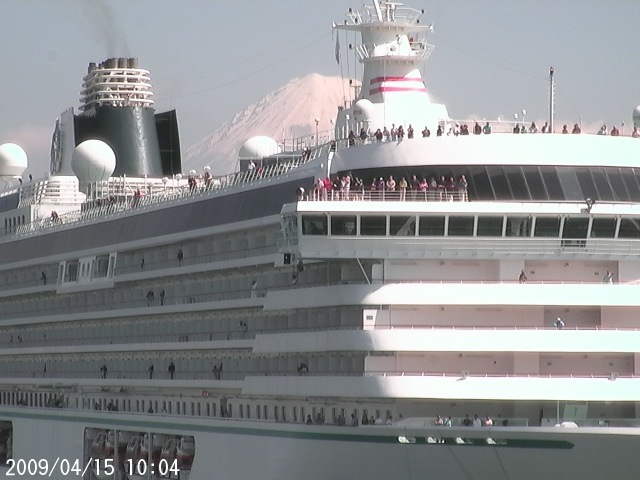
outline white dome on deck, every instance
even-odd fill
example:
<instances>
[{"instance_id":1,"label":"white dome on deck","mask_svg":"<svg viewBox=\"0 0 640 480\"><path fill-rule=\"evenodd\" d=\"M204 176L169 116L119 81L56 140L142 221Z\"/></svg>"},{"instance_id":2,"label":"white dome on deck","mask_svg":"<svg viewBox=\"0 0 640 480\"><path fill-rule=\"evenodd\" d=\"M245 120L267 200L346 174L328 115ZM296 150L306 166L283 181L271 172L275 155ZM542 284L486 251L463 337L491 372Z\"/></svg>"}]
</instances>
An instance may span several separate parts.
<instances>
[{"instance_id":1,"label":"white dome on deck","mask_svg":"<svg viewBox=\"0 0 640 480\"><path fill-rule=\"evenodd\" d=\"M24 150L18 145L11 143L0 145L0 176L21 176L28 164L27 156Z\"/></svg>"},{"instance_id":2,"label":"white dome on deck","mask_svg":"<svg viewBox=\"0 0 640 480\"><path fill-rule=\"evenodd\" d=\"M358 122L365 122L373 120L375 113L375 108L373 104L370 100L366 99L359 99L355 104L353 108L353 113L354 119Z\"/></svg>"},{"instance_id":3,"label":"white dome on deck","mask_svg":"<svg viewBox=\"0 0 640 480\"><path fill-rule=\"evenodd\" d=\"M266 157L280 153L281 149L275 140L266 136L254 136L245 141L240 150L238 155L239 159L250 159L252 158L256 159Z\"/></svg>"},{"instance_id":4,"label":"white dome on deck","mask_svg":"<svg viewBox=\"0 0 640 480\"><path fill-rule=\"evenodd\" d=\"M633 123L634 127L636 127L640 128L640 106L637 106L634 110L632 115Z\"/></svg>"},{"instance_id":5,"label":"white dome on deck","mask_svg":"<svg viewBox=\"0 0 640 480\"><path fill-rule=\"evenodd\" d=\"M115 155L111 147L104 142L99 140L91 139L83 142L75 148L72 155L71 166L74 173L80 181L89 183L96 182L108 179L114 171L116 166L116 160Z\"/></svg>"}]
</instances>

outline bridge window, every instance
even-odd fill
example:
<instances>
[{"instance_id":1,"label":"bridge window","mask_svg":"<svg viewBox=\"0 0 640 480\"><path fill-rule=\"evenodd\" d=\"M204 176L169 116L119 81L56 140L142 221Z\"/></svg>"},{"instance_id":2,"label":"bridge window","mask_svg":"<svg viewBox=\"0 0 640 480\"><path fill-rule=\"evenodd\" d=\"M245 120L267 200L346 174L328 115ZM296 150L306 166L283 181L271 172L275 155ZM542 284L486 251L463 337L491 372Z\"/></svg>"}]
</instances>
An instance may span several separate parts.
<instances>
[{"instance_id":1,"label":"bridge window","mask_svg":"<svg viewBox=\"0 0 640 480\"><path fill-rule=\"evenodd\" d=\"M640 217L636 218L625 218L621 219L619 231L618 238L637 239L640 239Z\"/></svg>"},{"instance_id":2,"label":"bridge window","mask_svg":"<svg viewBox=\"0 0 640 480\"><path fill-rule=\"evenodd\" d=\"M614 238L615 234L617 220L614 218L596 218L598 217L594 218L593 217L590 235L591 238Z\"/></svg>"},{"instance_id":3,"label":"bridge window","mask_svg":"<svg viewBox=\"0 0 640 480\"><path fill-rule=\"evenodd\" d=\"M445 218L442 216L421 216L419 224L419 236L444 236Z\"/></svg>"},{"instance_id":4,"label":"bridge window","mask_svg":"<svg viewBox=\"0 0 640 480\"><path fill-rule=\"evenodd\" d=\"M587 238L587 233L589 219L585 217L570 217L565 220L563 231L563 238Z\"/></svg>"},{"instance_id":5,"label":"bridge window","mask_svg":"<svg viewBox=\"0 0 640 480\"><path fill-rule=\"evenodd\" d=\"M477 236L482 237L502 237L503 217L478 217L477 224Z\"/></svg>"},{"instance_id":6,"label":"bridge window","mask_svg":"<svg viewBox=\"0 0 640 480\"><path fill-rule=\"evenodd\" d=\"M474 217L450 217L449 219L448 236L473 236L474 221Z\"/></svg>"},{"instance_id":7,"label":"bridge window","mask_svg":"<svg viewBox=\"0 0 640 480\"><path fill-rule=\"evenodd\" d=\"M390 219L390 236L415 236L415 226L416 218L413 216L391 216Z\"/></svg>"},{"instance_id":8,"label":"bridge window","mask_svg":"<svg viewBox=\"0 0 640 480\"><path fill-rule=\"evenodd\" d=\"M302 216L302 231L303 235L327 235L327 220L325 216L318 215L316 216Z\"/></svg>"},{"instance_id":9,"label":"bridge window","mask_svg":"<svg viewBox=\"0 0 640 480\"><path fill-rule=\"evenodd\" d=\"M338 235L347 236L356 235L356 230L357 220L356 216L343 216L331 215L331 235Z\"/></svg>"},{"instance_id":10,"label":"bridge window","mask_svg":"<svg viewBox=\"0 0 640 480\"><path fill-rule=\"evenodd\" d=\"M558 238L560 230L561 220L559 217L536 217L535 226L534 237L541 237Z\"/></svg>"},{"instance_id":11,"label":"bridge window","mask_svg":"<svg viewBox=\"0 0 640 480\"><path fill-rule=\"evenodd\" d=\"M363 236L386 236L386 216L361 216L360 234Z\"/></svg>"},{"instance_id":12,"label":"bridge window","mask_svg":"<svg viewBox=\"0 0 640 480\"><path fill-rule=\"evenodd\" d=\"M527 217L507 217L506 236L529 237L531 232L531 219Z\"/></svg>"}]
</instances>

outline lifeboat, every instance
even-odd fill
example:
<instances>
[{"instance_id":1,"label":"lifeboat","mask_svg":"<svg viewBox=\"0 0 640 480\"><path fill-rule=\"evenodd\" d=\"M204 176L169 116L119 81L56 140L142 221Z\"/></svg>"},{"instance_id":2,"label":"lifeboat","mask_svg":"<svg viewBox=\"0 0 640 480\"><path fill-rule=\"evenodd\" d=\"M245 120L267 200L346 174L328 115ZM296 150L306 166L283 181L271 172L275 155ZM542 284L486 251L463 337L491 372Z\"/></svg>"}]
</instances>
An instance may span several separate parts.
<instances>
[{"instance_id":1,"label":"lifeboat","mask_svg":"<svg viewBox=\"0 0 640 480\"><path fill-rule=\"evenodd\" d=\"M96 434L92 441L91 448L91 456L93 460L92 465L93 476L98 480L110 480L113 476L113 474L109 475L107 473L114 464L115 460L114 455L115 451L114 432L106 431L101 431Z\"/></svg>"},{"instance_id":2,"label":"lifeboat","mask_svg":"<svg viewBox=\"0 0 640 480\"><path fill-rule=\"evenodd\" d=\"M162 465L158 470L159 478L177 479L179 478L172 470L177 470L177 463L177 457L179 442L178 438L173 437L166 440L160 454L160 464Z\"/></svg>"},{"instance_id":3,"label":"lifeboat","mask_svg":"<svg viewBox=\"0 0 640 480\"><path fill-rule=\"evenodd\" d=\"M181 480L187 478L191 471L195 453L195 441L193 436L183 436L180 440L177 451L178 471L181 472Z\"/></svg>"},{"instance_id":4,"label":"lifeboat","mask_svg":"<svg viewBox=\"0 0 640 480\"><path fill-rule=\"evenodd\" d=\"M128 480L146 480L149 478L146 466L150 460L153 465L157 466L160 459L162 449L166 440L166 435L153 435L150 441L148 433L144 435L135 435L130 437L126 449L124 463L126 475Z\"/></svg>"}]
</instances>

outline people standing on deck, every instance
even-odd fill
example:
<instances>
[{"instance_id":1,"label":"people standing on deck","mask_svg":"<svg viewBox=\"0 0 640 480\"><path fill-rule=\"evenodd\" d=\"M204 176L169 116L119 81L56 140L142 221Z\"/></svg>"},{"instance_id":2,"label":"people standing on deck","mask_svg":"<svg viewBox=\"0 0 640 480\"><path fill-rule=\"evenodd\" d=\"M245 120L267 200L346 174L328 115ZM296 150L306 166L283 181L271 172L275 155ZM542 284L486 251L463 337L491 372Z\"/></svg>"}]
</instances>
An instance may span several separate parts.
<instances>
[{"instance_id":1,"label":"people standing on deck","mask_svg":"<svg viewBox=\"0 0 640 480\"><path fill-rule=\"evenodd\" d=\"M617 127L614 125L611 130L610 135L613 136L619 136L620 133Z\"/></svg>"},{"instance_id":2,"label":"people standing on deck","mask_svg":"<svg viewBox=\"0 0 640 480\"><path fill-rule=\"evenodd\" d=\"M440 137L443 135L443 130L442 125L438 125L438 127L436 133L437 136Z\"/></svg>"},{"instance_id":3,"label":"people standing on deck","mask_svg":"<svg viewBox=\"0 0 640 480\"><path fill-rule=\"evenodd\" d=\"M474 135L478 135L482 133L482 128L478 122L476 120L473 131Z\"/></svg>"},{"instance_id":4,"label":"people standing on deck","mask_svg":"<svg viewBox=\"0 0 640 480\"><path fill-rule=\"evenodd\" d=\"M543 126L542 125L541 133L548 133L550 132L550 128L548 122L545 122Z\"/></svg>"},{"instance_id":5,"label":"people standing on deck","mask_svg":"<svg viewBox=\"0 0 640 480\"><path fill-rule=\"evenodd\" d=\"M491 134L492 132L492 128L489 122L486 122L485 126L483 128L483 133L486 134Z\"/></svg>"},{"instance_id":6,"label":"people standing on deck","mask_svg":"<svg viewBox=\"0 0 640 480\"><path fill-rule=\"evenodd\" d=\"M406 199L406 191L408 186L408 182L406 180L404 176L403 176L398 184L400 192L400 200L403 201Z\"/></svg>"},{"instance_id":7,"label":"people standing on deck","mask_svg":"<svg viewBox=\"0 0 640 480\"><path fill-rule=\"evenodd\" d=\"M45 272L43 270L41 273L41 279L43 283L43 285L46 285L47 281L47 276Z\"/></svg>"},{"instance_id":8,"label":"people standing on deck","mask_svg":"<svg viewBox=\"0 0 640 480\"><path fill-rule=\"evenodd\" d=\"M160 305L163 306L164 304L165 295L165 291L163 288L160 293Z\"/></svg>"},{"instance_id":9,"label":"people standing on deck","mask_svg":"<svg viewBox=\"0 0 640 480\"><path fill-rule=\"evenodd\" d=\"M381 130L378 128L374 134L375 137L377 142L381 142L383 138L383 134Z\"/></svg>"},{"instance_id":10,"label":"people standing on deck","mask_svg":"<svg viewBox=\"0 0 640 480\"><path fill-rule=\"evenodd\" d=\"M183 258L184 258L184 254L182 249L179 249L177 253L177 257L176 257L178 261L179 265L180 266L181 266Z\"/></svg>"},{"instance_id":11,"label":"people standing on deck","mask_svg":"<svg viewBox=\"0 0 640 480\"><path fill-rule=\"evenodd\" d=\"M414 137L414 130L411 124L409 124L407 131L407 138L409 139L413 139Z\"/></svg>"},{"instance_id":12,"label":"people standing on deck","mask_svg":"<svg viewBox=\"0 0 640 480\"><path fill-rule=\"evenodd\" d=\"M613 283L613 273L608 270L607 271L603 279L604 283L611 284Z\"/></svg>"},{"instance_id":13,"label":"people standing on deck","mask_svg":"<svg viewBox=\"0 0 640 480\"><path fill-rule=\"evenodd\" d=\"M250 287L251 297L252 298L256 298L257 296L257 291L258 285L257 280L253 280Z\"/></svg>"},{"instance_id":14,"label":"people standing on deck","mask_svg":"<svg viewBox=\"0 0 640 480\"><path fill-rule=\"evenodd\" d=\"M423 138L427 138L430 137L431 133L427 126L426 125L422 132L422 136Z\"/></svg>"},{"instance_id":15,"label":"people standing on deck","mask_svg":"<svg viewBox=\"0 0 640 480\"><path fill-rule=\"evenodd\" d=\"M632 138L639 138L640 136L640 129L639 131L638 127L634 127L632 134Z\"/></svg>"},{"instance_id":16,"label":"people standing on deck","mask_svg":"<svg viewBox=\"0 0 640 480\"><path fill-rule=\"evenodd\" d=\"M360 137L361 143L365 143L368 137L367 132L363 127L360 132Z\"/></svg>"},{"instance_id":17,"label":"people standing on deck","mask_svg":"<svg viewBox=\"0 0 640 480\"><path fill-rule=\"evenodd\" d=\"M597 133L597 135L607 135L607 128L606 124L602 126Z\"/></svg>"},{"instance_id":18,"label":"people standing on deck","mask_svg":"<svg viewBox=\"0 0 640 480\"><path fill-rule=\"evenodd\" d=\"M108 370L106 364L102 364L104 365L100 368L101 376L104 379L108 378L107 377L107 372Z\"/></svg>"},{"instance_id":19,"label":"people standing on deck","mask_svg":"<svg viewBox=\"0 0 640 480\"><path fill-rule=\"evenodd\" d=\"M175 364L172 362L171 362L168 367L168 372L171 380L175 379L174 378L175 373L176 369Z\"/></svg>"},{"instance_id":20,"label":"people standing on deck","mask_svg":"<svg viewBox=\"0 0 640 480\"><path fill-rule=\"evenodd\" d=\"M348 146L351 147L355 145L355 139L356 141L355 132L354 134L353 130L350 130L348 137Z\"/></svg>"},{"instance_id":21,"label":"people standing on deck","mask_svg":"<svg viewBox=\"0 0 640 480\"><path fill-rule=\"evenodd\" d=\"M477 414L475 415L474 416L473 423L473 427L476 428L480 427L482 426L482 422L478 416Z\"/></svg>"},{"instance_id":22,"label":"people standing on deck","mask_svg":"<svg viewBox=\"0 0 640 480\"><path fill-rule=\"evenodd\" d=\"M554 320L553 325L557 331L561 329L565 326L565 322L563 321L561 317L557 317L555 321Z\"/></svg>"},{"instance_id":23,"label":"people standing on deck","mask_svg":"<svg viewBox=\"0 0 640 480\"><path fill-rule=\"evenodd\" d=\"M154 374L154 370L155 370L153 363L152 365L150 365L148 369L149 379L153 379Z\"/></svg>"},{"instance_id":24,"label":"people standing on deck","mask_svg":"<svg viewBox=\"0 0 640 480\"><path fill-rule=\"evenodd\" d=\"M529 128L529 132L532 133L538 133L538 128L535 123L536 122L532 122Z\"/></svg>"},{"instance_id":25,"label":"people standing on deck","mask_svg":"<svg viewBox=\"0 0 640 480\"><path fill-rule=\"evenodd\" d=\"M397 137L397 130L395 126L395 123L393 123L392 126L390 133L391 139L391 141L396 141Z\"/></svg>"},{"instance_id":26,"label":"people standing on deck","mask_svg":"<svg viewBox=\"0 0 640 480\"><path fill-rule=\"evenodd\" d=\"M569 132L568 133L568 128L566 124L564 124L562 130L562 134L568 134Z\"/></svg>"},{"instance_id":27,"label":"people standing on deck","mask_svg":"<svg viewBox=\"0 0 640 480\"><path fill-rule=\"evenodd\" d=\"M389 176L389 177L386 183L386 191L393 192L395 192L396 188L396 182L393 177L394 176Z\"/></svg>"},{"instance_id":28,"label":"people standing on deck","mask_svg":"<svg viewBox=\"0 0 640 480\"><path fill-rule=\"evenodd\" d=\"M404 135L405 133L403 128L401 124L397 129L397 138L399 142L403 140L404 139Z\"/></svg>"},{"instance_id":29,"label":"people standing on deck","mask_svg":"<svg viewBox=\"0 0 640 480\"><path fill-rule=\"evenodd\" d=\"M463 201L468 201L468 182L465 176L466 175L461 175L457 185L459 197L458 200Z\"/></svg>"},{"instance_id":30,"label":"people standing on deck","mask_svg":"<svg viewBox=\"0 0 640 480\"><path fill-rule=\"evenodd\" d=\"M154 292L153 290L149 290L146 296L147 302L147 306L152 306L152 305L154 301Z\"/></svg>"},{"instance_id":31,"label":"people standing on deck","mask_svg":"<svg viewBox=\"0 0 640 480\"><path fill-rule=\"evenodd\" d=\"M574 126L571 133L574 134L579 134L581 133L581 129L578 124L574 124Z\"/></svg>"},{"instance_id":32,"label":"people standing on deck","mask_svg":"<svg viewBox=\"0 0 640 480\"><path fill-rule=\"evenodd\" d=\"M525 273L524 269L522 269L519 276L518 280L520 284L525 284L528 279Z\"/></svg>"},{"instance_id":33,"label":"people standing on deck","mask_svg":"<svg viewBox=\"0 0 640 480\"><path fill-rule=\"evenodd\" d=\"M390 140L390 133L386 126L385 125L382 132L384 139L385 142L389 142Z\"/></svg>"}]
</instances>

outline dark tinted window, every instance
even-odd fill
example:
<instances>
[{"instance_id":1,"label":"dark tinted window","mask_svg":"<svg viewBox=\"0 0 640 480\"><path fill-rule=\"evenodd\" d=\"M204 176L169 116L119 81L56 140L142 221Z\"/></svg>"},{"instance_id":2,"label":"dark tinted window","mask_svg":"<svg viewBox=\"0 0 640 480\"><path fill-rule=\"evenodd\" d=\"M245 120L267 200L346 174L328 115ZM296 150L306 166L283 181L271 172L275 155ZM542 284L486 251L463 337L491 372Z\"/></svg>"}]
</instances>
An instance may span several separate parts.
<instances>
[{"instance_id":1,"label":"dark tinted window","mask_svg":"<svg viewBox=\"0 0 640 480\"><path fill-rule=\"evenodd\" d=\"M502 233L503 217L478 217L477 224L477 236L501 237Z\"/></svg>"},{"instance_id":2,"label":"dark tinted window","mask_svg":"<svg viewBox=\"0 0 640 480\"><path fill-rule=\"evenodd\" d=\"M331 235L356 235L356 216L341 216L331 215Z\"/></svg>"},{"instance_id":3,"label":"dark tinted window","mask_svg":"<svg viewBox=\"0 0 640 480\"><path fill-rule=\"evenodd\" d=\"M615 218L597 218L593 218L591 230L590 235L591 238L613 238L615 235L615 230L617 222Z\"/></svg>"},{"instance_id":4,"label":"dark tinted window","mask_svg":"<svg viewBox=\"0 0 640 480\"><path fill-rule=\"evenodd\" d=\"M599 200L613 201L614 197L613 192L609 183L605 175L603 170L599 168L592 169L592 173L596 187L599 193Z\"/></svg>"},{"instance_id":5,"label":"dark tinted window","mask_svg":"<svg viewBox=\"0 0 640 480\"><path fill-rule=\"evenodd\" d=\"M586 238L589 219L586 217L570 217L565 219L563 230L563 238L575 239L576 238Z\"/></svg>"},{"instance_id":6,"label":"dark tinted window","mask_svg":"<svg viewBox=\"0 0 640 480\"><path fill-rule=\"evenodd\" d=\"M542 175L550 200L564 200L564 196L561 185L559 181L554 167L541 167L541 171Z\"/></svg>"},{"instance_id":7,"label":"dark tinted window","mask_svg":"<svg viewBox=\"0 0 640 480\"><path fill-rule=\"evenodd\" d=\"M421 216L419 219L419 236L444 236L444 232L445 218L441 216Z\"/></svg>"},{"instance_id":8,"label":"dark tinted window","mask_svg":"<svg viewBox=\"0 0 640 480\"><path fill-rule=\"evenodd\" d=\"M529 167L525 166L523 169L526 181L533 199L544 200L548 199L548 195L538 167Z\"/></svg>"},{"instance_id":9,"label":"dark tinted window","mask_svg":"<svg viewBox=\"0 0 640 480\"><path fill-rule=\"evenodd\" d=\"M595 199L599 198L597 189L593 180L590 169L586 168L577 168L576 171L576 175L582 191L584 198L582 199L590 198Z\"/></svg>"},{"instance_id":10,"label":"dark tinted window","mask_svg":"<svg viewBox=\"0 0 640 480\"><path fill-rule=\"evenodd\" d=\"M473 236L474 217L449 217L448 236Z\"/></svg>"},{"instance_id":11,"label":"dark tinted window","mask_svg":"<svg viewBox=\"0 0 640 480\"><path fill-rule=\"evenodd\" d=\"M484 200L492 200L495 198L488 174L485 167L471 167L470 174L468 177L469 183L469 194L471 199Z\"/></svg>"},{"instance_id":12,"label":"dark tinted window","mask_svg":"<svg viewBox=\"0 0 640 480\"><path fill-rule=\"evenodd\" d=\"M507 223L505 235L508 236L516 236L525 237L530 236L531 228L531 219L527 217L507 217Z\"/></svg>"},{"instance_id":13,"label":"dark tinted window","mask_svg":"<svg viewBox=\"0 0 640 480\"><path fill-rule=\"evenodd\" d=\"M574 169L565 167L557 167L558 176L564 193L563 199L568 200L582 200L585 198L579 185Z\"/></svg>"},{"instance_id":14,"label":"dark tinted window","mask_svg":"<svg viewBox=\"0 0 640 480\"><path fill-rule=\"evenodd\" d=\"M303 235L327 235L327 220L325 216L312 216L302 215L302 231Z\"/></svg>"},{"instance_id":15,"label":"dark tinted window","mask_svg":"<svg viewBox=\"0 0 640 480\"><path fill-rule=\"evenodd\" d=\"M536 217L536 220L534 236L537 237L552 237L559 238L561 219L558 217Z\"/></svg>"},{"instance_id":16,"label":"dark tinted window","mask_svg":"<svg viewBox=\"0 0 640 480\"><path fill-rule=\"evenodd\" d=\"M364 236L386 236L386 217L382 216L362 216L360 220L360 234Z\"/></svg>"},{"instance_id":17,"label":"dark tinted window","mask_svg":"<svg viewBox=\"0 0 640 480\"><path fill-rule=\"evenodd\" d=\"M520 200L529 200L531 197L526 183L524 177L523 173L520 167L506 167L505 170L507 174L507 178L510 185L511 190L513 193L513 199Z\"/></svg>"},{"instance_id":18,"label":"dark tinted window","mask_svg":"<svg viewBox=\"0 0 640 480\"><path fill-rule=\"evenodd\" d=\"M618 238L623 238L640 239L640 217L638 218L625 218L621 219L619 231Z\"/></svg>"},{"instance_id":19,"label":"dark tinted window","mask_svg":"<svg viewBox=\"0 0 640 480\"><path fill-rule=\"evenodd\" d=\"M508 184L502 167L487 167L487 168L492 186L495 193L496 199L511 199L512 195Z\"/></svg>"},{"instance_id":20,"label":"dark tinted window","mask_svg":"<svg viewBox=\"0 0 640 480\"><path fill-rule=\"evenodd\" d=\"M621 173L619 169L607 169L606 175L612 188L615 199L619 201L630 201L629 193L623 180Z\"/></svg>"},{"instance_id":21,"label":"dark tinted window","mask_svg":"<svg viewBox=\"0 0 640 480\"><path fill-rule=\"evenodd\" d=\"M625 169L621 171L623 180L631 197L631 199L636 201L640 201L640 187L638 183L638 171L634 176L634 171L631 169Z\"/></svg>"},{"instance_id":22,"label":"dark tinted window","mask_svg":"<svg viewBox=\"0 0 640 480\"><path fill-rule=\"evenodd\" d=\"M390 219L390 236L414 236L415 232L415 224L416 220L414 216L391 216Z\"/></svg>"}]
</instances>

